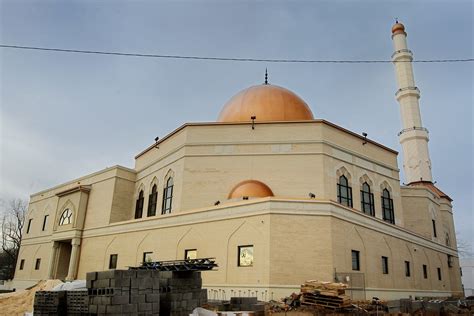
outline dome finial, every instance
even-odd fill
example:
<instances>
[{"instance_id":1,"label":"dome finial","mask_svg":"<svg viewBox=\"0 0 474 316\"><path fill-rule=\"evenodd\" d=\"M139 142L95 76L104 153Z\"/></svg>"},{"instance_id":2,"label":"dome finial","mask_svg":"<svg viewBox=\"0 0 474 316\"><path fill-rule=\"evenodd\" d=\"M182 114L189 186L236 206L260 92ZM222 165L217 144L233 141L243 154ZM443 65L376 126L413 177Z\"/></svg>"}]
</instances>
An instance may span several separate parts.
<instances>
[{"instance_id":1,"label":"dome finial","mask_svg":"<svg viewBox=\"0 0 474 316\"><path fill-rule=\"evenodd\" d=\"M265 74L265 83L263 84L268 85L268 74L267 69L266 67Z\"/></svg>"}]
</instances>

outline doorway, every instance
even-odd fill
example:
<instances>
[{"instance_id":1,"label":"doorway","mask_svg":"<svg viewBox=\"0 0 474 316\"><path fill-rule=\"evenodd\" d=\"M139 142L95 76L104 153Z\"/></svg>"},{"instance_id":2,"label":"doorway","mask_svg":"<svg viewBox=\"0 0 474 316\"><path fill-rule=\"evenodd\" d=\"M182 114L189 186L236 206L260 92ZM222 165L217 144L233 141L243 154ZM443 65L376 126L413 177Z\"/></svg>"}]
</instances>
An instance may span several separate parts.
<instances>
[{"instance_id":1,"label":"doorway","mask_svg":"<svg viewBox=\"0 0 474 316\"><path fill-rule=\"evenodd\" d=\"M63 241L59 242L59 245L58 250L56 256L56 271L54 277L55 279L59 279L64 280L68 274L69 265L70 261L71 253L72 248L70 239L69 241Z\"/></svg>"}]
</instances>

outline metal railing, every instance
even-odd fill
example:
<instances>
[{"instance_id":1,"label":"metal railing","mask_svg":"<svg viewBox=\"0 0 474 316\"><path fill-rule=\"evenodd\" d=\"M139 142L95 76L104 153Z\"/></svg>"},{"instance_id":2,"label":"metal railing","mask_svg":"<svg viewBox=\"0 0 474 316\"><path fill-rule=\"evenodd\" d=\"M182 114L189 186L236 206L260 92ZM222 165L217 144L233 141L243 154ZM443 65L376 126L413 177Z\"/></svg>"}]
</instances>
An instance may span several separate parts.
<instances>
[{"instance_id":1,"label":"metal railing","mask_svg":"<svg viewBox=\"0 0 474 316\"><path fill-rule=\"evenodd\" d=\"M413 127L404 129L399 132L398 135L399 136L406 132L415 130L426 131L424 132L429 133L428 129L427 129L423 127L414 127L416 126Z\"/></svg>"}]
</instances>

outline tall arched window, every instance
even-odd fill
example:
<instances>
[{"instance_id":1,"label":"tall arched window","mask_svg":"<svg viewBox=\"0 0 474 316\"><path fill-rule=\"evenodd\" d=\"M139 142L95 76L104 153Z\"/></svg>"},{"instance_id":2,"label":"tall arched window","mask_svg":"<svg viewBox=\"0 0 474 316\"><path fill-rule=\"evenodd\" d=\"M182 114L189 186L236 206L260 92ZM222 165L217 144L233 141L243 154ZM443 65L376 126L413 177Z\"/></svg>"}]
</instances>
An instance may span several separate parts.
<instances>
[{"instance_id":1,"label":"tall arched window","mask_svg":"<svg viewBox=\"0 0 474 316\"><path fill-rule=\"evenodd\" d=\"M338 202L344 205L351 207L353 206L352 199L352 189L349 185L347 178L344 175L340 176L339 181L337 185L338 193Z\"/></svg>"},{"instance_id":2,"label":"tall arched window","mask_svg":"<svg viewBox=\"0 0 474 316\"><path fill-rule=\"evenodd\" d=\"M390 223L395 224L394 213L393 203L393 199L391 198L390 193L387 189L384 189L382 193L382 198L381 196L382 204L382 208L383 220L384 220Z\"/></svg>"},{"instance_id":3,"label":"tall arched window","mask_svg":"<svg viewBox=\"0 0 474 316\"><path fill-rule=\"evenodd\" d=\"M147 217L156 215L157 197L157 188L156 183L154 186L153 184L152 190L149 196L148 206Z\"/></svg>"},{"instance_id":4,"label":"tall arched window","mask_svg":"<svg viewBox=\"0 0 474 316\"><path fill-rule=\"evenodd\" d=\"M143 190L140 190L138 198L136 202L135 217L135 219L141 218L142 217L144 201L144 195Z\"/></svg>"},{"instance_id":5,"label":"tall arched window","mask_svg":"<svg viewBox=\"0 0 474 316\"><path fill-rule=\"evenodd\" d=\"M166 186L163 191L163 197L162 214L172 213L171 212L172 207L173 187L173 178L171 177L166 181Z\"/></svg>"},{"instance_id":6,"label":"tall arched window","mask_svg":"<svg viewBox=\"0 0 474 316\"><path fill-rule=\"evenodd\" d=\"M362 184L361 197L361 209L364 213L368 215L375 216L374 203L374 196L372 192L371 194L371 190L369 185L366 181Z\"/></svg>"}]
</instances>

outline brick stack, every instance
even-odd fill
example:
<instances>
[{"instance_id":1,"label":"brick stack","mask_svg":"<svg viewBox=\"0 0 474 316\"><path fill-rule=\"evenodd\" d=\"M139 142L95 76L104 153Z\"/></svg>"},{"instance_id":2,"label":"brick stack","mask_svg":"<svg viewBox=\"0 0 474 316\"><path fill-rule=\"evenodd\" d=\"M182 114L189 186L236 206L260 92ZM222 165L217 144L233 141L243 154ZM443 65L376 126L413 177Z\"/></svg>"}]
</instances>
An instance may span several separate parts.
<instances>
[{"instance_id":1,"label":"brick stack","mask_svg":"<svg viewBox=\"0 0 474 316\"><path fill-rule=\"evenodd\" d=\"M265 310L265 304L261 302L258 302L257 297L231 297L230 302L229 311L253 311L255 315L263 315Z\"/></svg>"},{"instance_id":2,"label":"brick stack","mask_svg":"<svg viewBox=\"0 0 474 316\"><path fill-rule=\"evenodd\" d=\"M74 290L70 291L67 291L66 297L67 305L67 315L88 315L88 307L89 303L88 292L87 290Z\"/></svg>"},{"instance_id":3,"label":"brick stack","mask_svg":"<svg viewBox=\"0 0 474 316\"><path fill-rule=\"evenodd\" d=\"M201 289L202 283L201 273L197 271L182 271L178 272L166 271L161 271L159 274L160 290L161 288L160 301L161 311L162 315L179 316L187 316L192 313L193 309L207 303L207 289Z\"/></svg>"},{"instance_id":4,"label":"brick stack","mask_svg":"<svg viewBox=\"0 0 474 316\"><path fill-rule=\"evenodd\" d=\"M44 316L55 315L66 315L66 291L38 291L35 293L34 306L34 315Z\"/></svg>"},{"instance_id":5,"label":"brick stack","mask_svg":"<svg viewBox=\"0 0 474 316\"><path fill-rule=\"evenodd\" d=\"M89 314L94 315L159 315L160 307L159 282L158 271L140 270L110 270L106 271L87 273L86 277L89 296Z\"/></svg>"}]
</instances>

